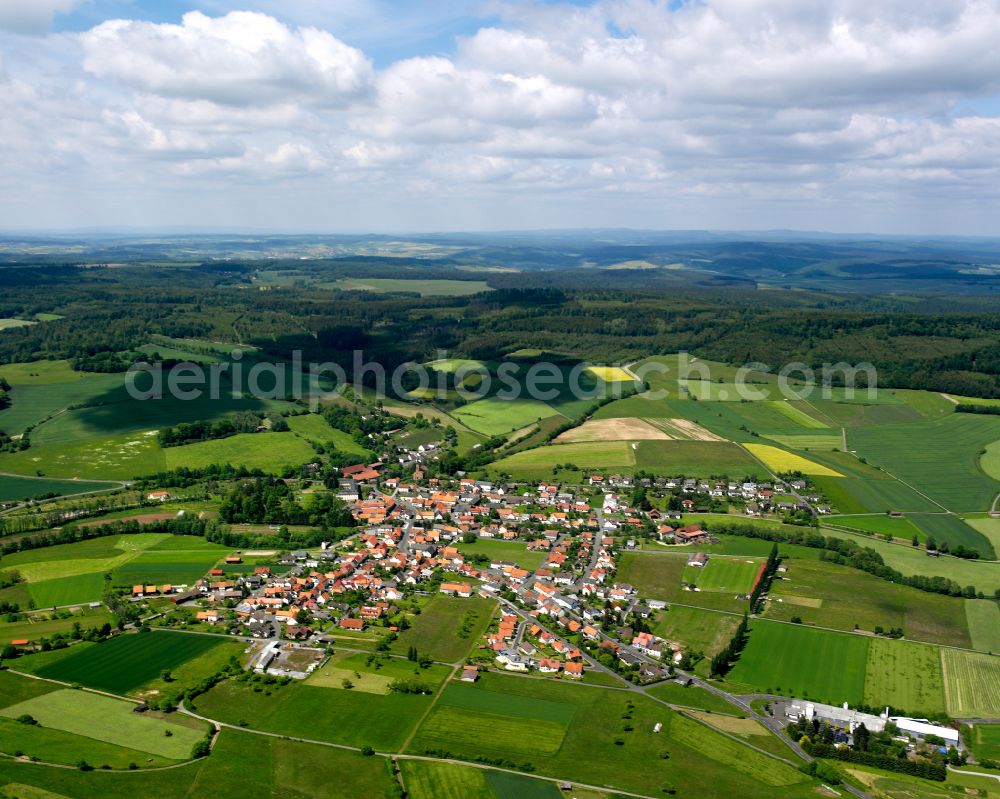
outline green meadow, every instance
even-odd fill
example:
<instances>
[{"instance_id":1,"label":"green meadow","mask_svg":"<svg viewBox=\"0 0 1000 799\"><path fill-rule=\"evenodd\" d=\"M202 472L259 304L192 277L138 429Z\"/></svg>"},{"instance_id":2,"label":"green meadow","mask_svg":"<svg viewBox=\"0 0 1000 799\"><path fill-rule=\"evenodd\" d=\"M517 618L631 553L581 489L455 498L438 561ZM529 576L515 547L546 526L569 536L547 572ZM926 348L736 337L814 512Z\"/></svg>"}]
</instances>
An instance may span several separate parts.
<instances>
[{"instance_id":1,"label":"green meadow","mask_svg":"<svg viewBox=\"0 0 1000 799\"><path fill-rule=\"evenodd\" d=\"M52 728L177 761L189 758L194 744L203 738L207 729L204 725L192 726L144 714L134 714L132 703L89 692L63 688L0 710L0 714L15 719L22 715L31 715L43 728Z\"/></svg>"},{"instance_id":2,"label":"green meadow","mask_svg":"<svg viewBox=\"0 0 1000 799\"><path fill-rule=\"evenodd\" d=\"M848 702L854 707L863 701L865 693L865 676L870 640L862 636L824 631L799 625L781 624L758 620L752 624L748 644L728 676L731 682L755 691L812 699L833 704Z\"/></svg>"},{"instance_id":3,"label":"green meadow","mask_svg":"<svg viewBox=\"0 0 1000 799\"><path fill-rule=\"evenodd\" d=\"M949 510L957 512L986 511L1000 491L1000 483L985 474L978 463L979 452L992 442L1000 440L1000 417L970 414L953 414L940 419L921 423L885 424L848 431L849 446L872 463L883 467L891 474L906 482Z\"/></svg>"},{"instance_id":4,"label":"green meadow","mask_svg":"<svg viewBox=\"0 0 1000 799\"><path fill-rule=\"evenodd\" d=\"M455 597L438 594L422 610L421 614L410 619L410 628L399 632L397 639L391 645L391 651L402 654L406 653L410 646L415 646L419 653L440 661L454 662L466 657L472 648L478 644L496 609L497 601L476 596L465 598Z\"/></svg>"},{"instance_id":5,"label":"green meadow","mask_svg":"<svg viewBox=\"0 0 1000 799\"><path fill-rule=\"evenodd\" d=\"M163 452L167 469L174 469L182 467L201 468L214 464L244 466L250 469L260 469L271 474L279 474L287 468L299 466L314 460L317 456L314 450L306 440L291 432L272 433L266 432L234 435L226 438L166 448Z\"/></svg>"},{"instance_id":6,"label":"green meadow","mask_svg":"<svg viewBox=\"0 0 1000 799\"><path fill-rule=\"evenodd\" d=\"M122 694L127 693L158 677L164 670L173 669L227 642L225 638L176 632L155 631L146 633L122 634L92 647L85 648L38 670L38 675L45 678L80 684L108 692Z\"/></svg>"}]
</instances>

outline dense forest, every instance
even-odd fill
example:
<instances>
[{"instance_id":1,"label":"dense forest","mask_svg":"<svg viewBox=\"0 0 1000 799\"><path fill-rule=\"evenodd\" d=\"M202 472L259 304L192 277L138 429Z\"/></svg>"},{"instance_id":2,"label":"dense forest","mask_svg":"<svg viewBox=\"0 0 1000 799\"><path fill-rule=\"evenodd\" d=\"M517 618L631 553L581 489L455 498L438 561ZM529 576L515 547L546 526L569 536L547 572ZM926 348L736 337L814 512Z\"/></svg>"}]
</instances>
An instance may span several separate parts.
<instances>
[{"instance_id":1,"label":"dense forest","mask_svg":"<svg viewBox=\"0 0 1000 799\"><path fill-rule=\"evenodd\" d=\"M94 263L0 263L0 318L33 319L37 313L57 314L62 318L4 330L0 364L44 358L67 358L81 371L119 371L153 356L148 345L158 337L235 342L257 348L252 358L285 360L299 350L305 362L335 362L348 369L356 350L390 370L408 361L424 362L440 353L495 360L518 348L533 348L568 358L611 364L684 350L703 357L735 364L754 361L775 365L797 360L814 367L842 361L875 363L882 386L939 390L984 397L1000 397L1000 316L990 296L935 293L900 294L899 282L886 294L759 288L753 281L737 280L732 267L724 278L705 278L692 271L570 268L553 257L543 270L472 271L452 258L430 259L351 256L316 260L235 260L197 264L132 263L111 268ZM374 279L464 280L484 282L491 289L461 296L422 296L416 291L381 293L336 287L346 277Z\"/></svg>"}]
</instances>

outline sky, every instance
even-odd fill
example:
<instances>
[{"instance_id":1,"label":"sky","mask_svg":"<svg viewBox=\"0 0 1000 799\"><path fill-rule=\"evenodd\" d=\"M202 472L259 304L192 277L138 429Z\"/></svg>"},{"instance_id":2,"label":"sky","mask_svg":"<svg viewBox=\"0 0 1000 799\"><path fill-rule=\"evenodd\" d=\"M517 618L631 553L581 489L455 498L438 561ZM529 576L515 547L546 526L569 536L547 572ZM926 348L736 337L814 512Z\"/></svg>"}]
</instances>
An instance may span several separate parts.
<instances>
[{"instance_id":1,"label":"sky","mask_svg":"<svg viewBox=\"0 0 1000 799\"><path fill-rule=\"evenodd\" d=\"M357 232L604 228L759 230L787 229L906 234L1000 235L1000 0L614 0L572 3L484 0L0 0L0 231L50 231L101 228Z\"/></svg>"}]
</instances>

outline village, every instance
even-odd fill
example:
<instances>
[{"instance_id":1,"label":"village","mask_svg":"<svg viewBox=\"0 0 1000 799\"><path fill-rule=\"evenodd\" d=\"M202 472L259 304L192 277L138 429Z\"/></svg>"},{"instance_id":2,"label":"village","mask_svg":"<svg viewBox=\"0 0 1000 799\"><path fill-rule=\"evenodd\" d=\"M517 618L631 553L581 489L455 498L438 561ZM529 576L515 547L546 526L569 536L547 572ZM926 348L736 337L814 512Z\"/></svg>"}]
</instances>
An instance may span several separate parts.
<instances>
[{"instance_id":1,"label":"village","mask_svg":"<svg viewBox=\"0 0 1000 799\"><path fill-rule=\"evenodd\" d=\"M804 479L782 484L589 475L582 485L500 483L464 478L454 480L381 478L381 462L343 467L337 492L359 524L358 532L341 541L324 542L319 550L287 552L275 567L260 566L245 574L228 575L225 567L241 563L236 554L193 586L133 586L133 600L166 594L180 608L194 609L193 623L262 642L254 661L259 671L303 677L322 662L323 647L344 644L343 635L374 633L392 637L406 621L401 607L409 597L439 593L461 598L477 596L498 600L499 611L482 643L468 660L477 667L546 674L579 680L590 669L613 671L639 683L665 679L685 660L684 644L653 635L649 622L667 603L640 596L635 587L616 579L618 553L648 541L651 545L689 550L688 565L703 568L710 557L695 547L713 539L698 523L684 523L684 518L710 509L714 500L743 503L746 515L783 511L774 497L809 488ZM538 566L526 569L517 556L463 555L463 545L494 541L518 543ZM316 648L310 667L288 666L288 654L306 647ZM418 465L414 477L423 477Z\"/></svg>"}]
</instances>

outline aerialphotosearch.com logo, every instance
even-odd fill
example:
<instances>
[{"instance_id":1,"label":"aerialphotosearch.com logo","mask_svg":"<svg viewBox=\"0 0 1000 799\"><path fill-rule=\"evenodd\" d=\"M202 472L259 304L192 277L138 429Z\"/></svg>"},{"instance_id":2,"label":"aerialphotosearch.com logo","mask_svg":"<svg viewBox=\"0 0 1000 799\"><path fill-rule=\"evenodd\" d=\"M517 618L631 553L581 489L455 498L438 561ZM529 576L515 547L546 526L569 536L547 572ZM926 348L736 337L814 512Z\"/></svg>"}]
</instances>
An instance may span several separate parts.
<instances>
[{"instance_id":1,"label":"aerialphotosearch.com logo","mask_svg":"<svg viewBox=\"0 0 1000 799\"><path fill-rule=\"evenodd\" d=\"M815 368L802 362L791 362L777 368L754 361L736 369L708 364L684 353L648 359L636 365L621 367L596 367L583 362L508 360L488 364L478 360L450 359L441 351L436 360L426 363L407 362L390 369L377 362L365 360L363 350L354 350L349 369L336 362L303 362L301 351L294 351L289 361L245 361L246 350L234 349L226 362L204 364L191 362L171 364L141 362L130 366L126 376L126 390L134 400L158 400L166 397L186 401L227 397L261 400L304 400L313 411L346 385L377 400L390 397L472 402L489 396L503 400L528 399L549 403L557 399L603 401L620 398L642 390L643 399L662 400L676 397L703 400L740 401L826 399L852 399L863 393L870 399L877 397L877 371L872 363L827 363Z\"/></svg>"}]
</instances>

